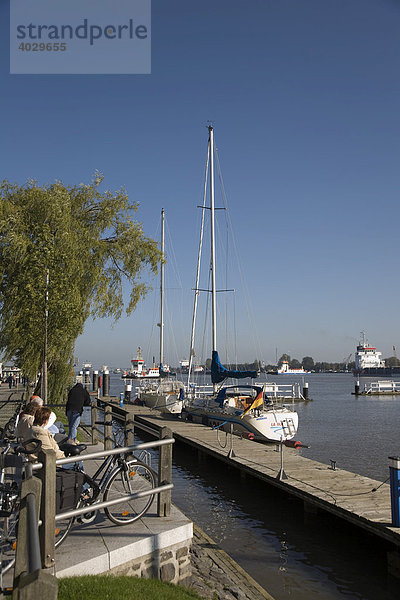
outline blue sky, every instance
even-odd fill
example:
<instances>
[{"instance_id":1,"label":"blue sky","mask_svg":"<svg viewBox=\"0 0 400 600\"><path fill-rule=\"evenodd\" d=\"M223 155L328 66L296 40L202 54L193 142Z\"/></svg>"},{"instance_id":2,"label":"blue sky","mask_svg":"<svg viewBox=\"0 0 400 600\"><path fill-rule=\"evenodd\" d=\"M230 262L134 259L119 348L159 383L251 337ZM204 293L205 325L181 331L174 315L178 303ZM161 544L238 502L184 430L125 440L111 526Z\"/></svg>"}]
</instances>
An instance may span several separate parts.
<instances>
[{"instance_id":1,"label":"blue sky","mask_svg":"<svg viewBox=\"0 0 400 600\"><path fill-rule=\"evenodd\" d=\"M320 360L341 360L353 351L361 330L388 357L394 344L400 348L398 253L400 174L400 0L168 0L152 0L152 75L9 75L9 11L7 1L0 5L1 177L21 183L33 177L44 183L58 179L71 184L88 181L96 169L105 174L105 188L116 189L123 185L140 206L137 216L149 236L158 236L160 208L165 207L171 243L167 271L166 359L173 363L188 355L194 274L198 240L199 215L207 139L206 121L213 120L232 224L245 281L233 271L230 286L237 288L235 329L237 359L274 361L276 349L298 358L308 355ZM108 321L89 322L75 352L80 359L126 367L140 344L147 360L157 354L156 299L151 295L134 314L112 328ZM249 295L249 312L238 291ZM225 332L218 334L223 346Z\"/></svg>"}]
</instances>

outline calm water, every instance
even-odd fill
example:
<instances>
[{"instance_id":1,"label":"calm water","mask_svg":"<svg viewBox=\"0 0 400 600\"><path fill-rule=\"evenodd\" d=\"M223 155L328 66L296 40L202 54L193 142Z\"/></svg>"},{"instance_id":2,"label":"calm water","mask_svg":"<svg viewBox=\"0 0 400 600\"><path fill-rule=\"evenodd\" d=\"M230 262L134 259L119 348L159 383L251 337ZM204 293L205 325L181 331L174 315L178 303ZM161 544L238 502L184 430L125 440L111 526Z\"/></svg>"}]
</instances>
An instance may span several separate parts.
<instances>
[{"instance_id":1,"label":"calm water","mask_svg":"<svg viewBox=\"0 0 400 600\"><path fill-rule=\"evenodd\" d=\"M385 550L366 536L360 536L351 528L324 516L306 517L299 502L250 479L243 482L234 470L229 471L217 462L209 459L200 463L184 446L174 445L174 480L173 501L190 518L203 528L245 569L278 600L331 600L338 599L393 600L399 597L398 583L386 575ZM388 456L400 454L400 438L398 430L400 419L400 397L356 397L351 394L354 389L354 378L347 374L310 374L305 378L309 385L309 395L313 402L296 404L300 422L297 438L312 447L300 451L304 456L328 464L335 459L337 467L362 474L383 481L388 477ZM121 382L116 375L111 377L111 394L117 394L122 389ZM271 377L267 379L287 383L301 381L301 377ZM361 384L370 380L362 377Z\"/></svg>"}]
</instances>

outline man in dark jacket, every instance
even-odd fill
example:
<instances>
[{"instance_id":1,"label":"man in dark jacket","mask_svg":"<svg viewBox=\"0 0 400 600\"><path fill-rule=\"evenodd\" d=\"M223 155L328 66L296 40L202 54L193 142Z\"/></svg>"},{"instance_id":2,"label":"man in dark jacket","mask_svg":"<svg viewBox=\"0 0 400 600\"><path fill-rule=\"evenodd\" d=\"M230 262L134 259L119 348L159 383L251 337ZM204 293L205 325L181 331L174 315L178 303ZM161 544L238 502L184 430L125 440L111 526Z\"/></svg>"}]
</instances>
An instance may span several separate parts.
<instances>
[{"instance_id":1,"label":"man in dark jacket","mask_svg":"<svg viewBox=\"0 0 400 600\"><path fill-rule=\"evenodd\" d=\"M69 392L66 407L66 413L68 420L69 432L68 443L75 443L77 436L77 430L83 410L83 406L90 406L91 402L89 393L83 386L81 383L76 383Z\"/></svg>"}]
</instances>

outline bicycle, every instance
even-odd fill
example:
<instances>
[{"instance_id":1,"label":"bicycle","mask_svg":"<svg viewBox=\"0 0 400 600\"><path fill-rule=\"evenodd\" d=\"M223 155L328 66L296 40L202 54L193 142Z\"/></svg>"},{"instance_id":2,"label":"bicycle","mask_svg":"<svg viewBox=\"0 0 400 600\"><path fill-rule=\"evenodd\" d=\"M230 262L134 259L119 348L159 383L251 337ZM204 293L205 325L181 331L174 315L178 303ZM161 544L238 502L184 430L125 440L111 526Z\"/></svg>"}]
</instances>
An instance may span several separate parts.
<instances>
[{"instance_id":1,"label":"bicycle","mask_svg":"<svg viewBox=\"0 0 400 600\"><path fill-rule=\"evenodd\" d=\"M18 529L18 523L20 500L20 486L24 464L29 461L28 455L37 452L40 448L42 443L38 440L29 440L21 444L13 441L10 429L7 425L1 435L0 444L4 447L0 457L0 519L2 520L0 530L0 590L2 590L2 578L14 564ZM10 482L6 481L7 478L13 480ZM5 434L6 430L10 433Z\"/></svg>"},{"instance_id":2,"label":"bicycle","mask_svg":"<svg viewBox=\"0 0 400 600\"><path fill-rule=\"evenodd\" d=\"M104 501L121 499L121 502L103 508L108 520L117 525L125 525L130 524L138 520L149 510L154 499L154 493L145 496L132 499L127 498L133 494L149 491L155 487L156 481L153 470L144 462L130 453L108 455L92 477L84 471L85 483L90 487L86 490L82 490L76 509L87 507L88 512L78 517L70 517L68 523L63 523L63 528L57 540L57 546L63 542L69 533L75 521L84 524L88 524L94 521L97 515L96 503Z\"/></svg>"}]
</instances>

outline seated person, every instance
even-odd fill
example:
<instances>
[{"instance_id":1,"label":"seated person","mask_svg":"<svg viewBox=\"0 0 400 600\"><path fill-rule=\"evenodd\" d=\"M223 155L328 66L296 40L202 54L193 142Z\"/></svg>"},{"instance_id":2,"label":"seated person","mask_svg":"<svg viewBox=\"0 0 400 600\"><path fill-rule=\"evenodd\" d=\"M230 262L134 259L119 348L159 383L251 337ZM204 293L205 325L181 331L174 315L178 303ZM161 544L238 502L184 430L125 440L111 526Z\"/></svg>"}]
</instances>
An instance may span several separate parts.
<instances>
[{"instance_id":1,"label":"seated person","mask_svg":"<svg viewBox=\"0 0 400 600\"><path fill-rule=\"evenodd\" d=\"M35 414L39 407L39 405L31 401L20 414L18 419L18 423L16 429L16 434L17 438L21 438L25 441L33 437L32 433L31 428L33 424Z\"/></svg>"},{"instance_id":2,"label":"seated person","mask_svg":"<svg viewBox=\"0 0 400 600\"><path fill-rule=\"evenodd\" d=\"M51 434L45 426L48 425L52 410L46 407L39 407L36 411L31 431L32 437L39 439L42 443L42 449L53 449L56 453L56 459L65 458L65 454L61 450Z\"/></svg>"},{"instance_id":3,"label":"seated person","mask_svg":"<svg viewBox=\"0 0 400 600\"><path fill-rule=\"evenodd\" d=\"M60 449L57 443L48 429L50 419L52 412L48 407L39 407L36 412L34 417L34 421L30 431L32 433L31 437L38 439L42 442L41 449L53 449L56 453L56 459L65 458L65 454ZM75 463L63 464L62 469L66 470L73 469L77 466L79 470L83 471L83 465L82 461L78 461ZM86 490L89 486L85 483L82 488ZM31 455L36 459L37 459L37 456Z\"/></svg>"}]
</instances>

